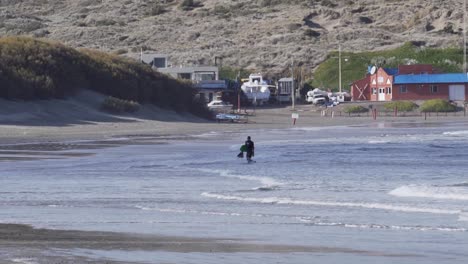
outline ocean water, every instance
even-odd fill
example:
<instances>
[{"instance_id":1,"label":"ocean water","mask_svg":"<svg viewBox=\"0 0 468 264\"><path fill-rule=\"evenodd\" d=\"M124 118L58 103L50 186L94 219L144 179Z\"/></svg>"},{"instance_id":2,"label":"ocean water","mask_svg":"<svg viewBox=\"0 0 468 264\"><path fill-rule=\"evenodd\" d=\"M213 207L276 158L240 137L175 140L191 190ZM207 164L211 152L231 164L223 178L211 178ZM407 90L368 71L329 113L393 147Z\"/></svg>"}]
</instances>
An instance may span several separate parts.
<instances>
[{"instance_id":1,"label":"ocean water","mask_svg":"<svg viewBox=\"0 0 468 264\"><path fill-rule=\"evenodd\" d=\"M110 231L166 235L239 239L254 243L342 248L375 252L379 254L341 253L180 253L166 252L82 250L78 249L62 253L138 263L466 263L468 259L468 128L462 125L417 126L410 124L380 124L371 126L312 128L299 128L219 134L215 132L197 136L191 140L175 140L165 144L134 145L94 150L97 155L73 158L30 161L2 162L0 173L0 223L22 223L44 228ZM256 163L248 164L235 156L248 133L256 143Z\"/></svg>"}]
</instances>

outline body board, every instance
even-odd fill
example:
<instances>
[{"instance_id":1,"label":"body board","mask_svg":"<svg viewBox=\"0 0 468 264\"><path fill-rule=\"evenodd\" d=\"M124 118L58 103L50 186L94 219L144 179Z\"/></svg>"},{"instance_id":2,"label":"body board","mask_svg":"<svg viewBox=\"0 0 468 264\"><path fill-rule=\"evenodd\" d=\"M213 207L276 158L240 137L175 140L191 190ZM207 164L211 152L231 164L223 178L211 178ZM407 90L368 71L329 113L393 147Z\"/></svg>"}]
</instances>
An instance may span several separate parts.
<instances>
[{"instance_id":1,"label":"body board","mask_svg":"<svg viewBox=\"0 0 468 264\"><path fill-rule=\"evenodd\" d=\"M242 145L240 148L241 153L242 152L246 152L247 150L247 146L246 145Z\"/></svg>"}]
</instances>

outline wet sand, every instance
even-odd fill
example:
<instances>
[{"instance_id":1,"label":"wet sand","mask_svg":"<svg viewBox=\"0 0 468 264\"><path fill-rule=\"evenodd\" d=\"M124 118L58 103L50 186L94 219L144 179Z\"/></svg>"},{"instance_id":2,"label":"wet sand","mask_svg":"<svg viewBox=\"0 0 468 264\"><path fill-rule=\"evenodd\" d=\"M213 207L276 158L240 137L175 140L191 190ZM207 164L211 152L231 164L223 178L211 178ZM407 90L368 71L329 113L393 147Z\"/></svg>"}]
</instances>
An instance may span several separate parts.
<instances>
[{"instance_id":1,"label":"wet sand","mask_svg":"<svg viewBox=\"0 0 468 264\"><path fill-rule=\"evenodd\" d=\"M174 237L106 232L101 232L66 230L36 229L26 225L12 224L0 224L0 252L10 251L6 254L9 259L26 258L33 259L37 263L120 263L111 261L100 262L80 256L67 255L66 262L54 262L62 258L58 254L65 252L71 252L76 249L138 251L160 251L180 253L189 253L193 252L204 253L317 253L326 254L339 253L371 256L394 257L408 257L408 255L358 250L350 248L290 245L277 245L227 238L208 238Z\"/></svg>"},{"instance_id":2,"label":"wet sand","mask_svg":"<svg viewBox=\"0 0 468 264\"><path fill-rule=\"evenodd\" d=\"M120 144L124 140L148 137L152 140L156 138L163 140L189 139L191 136L214 132L226 132L235 133L265 129L279 129L295 127L351 126L360 125L368 125L389 126L401 124L410 125L442 125L446 123L468 123L468 117L464 116L463 112L427 116L425 117L417 113L407 114L402 114L398 117L394 117L392 113L378 116L375 121L368 113L350 116L344 113L344 105L329 109L320 108L310 105L298 105L293 112L290 106L249 109L247 111L247 122L233 123L218 123L214 121L200 119L189 116L174 118L174 121L135 118L127 117L125 121L119 122L96 121L83 124L57 125L55 121L45 119L39 124L31 125L27 122L15 124L3 124L0 118L0 145L24 143L50 143L37 149L51 148L51 142L57 142L87 140L96 141L85 146L85 148L92 148L92 144L96 145L103 144L112 144L108 139L118 139L115 144ZM299 113L299 118L293 126L292 113ZM326 116L322 116L323 109L327 111ZM32 150L36 146L28 146ZM66 148L67 146L62 145L58 147Z\"/></svg>"}]
</instances>

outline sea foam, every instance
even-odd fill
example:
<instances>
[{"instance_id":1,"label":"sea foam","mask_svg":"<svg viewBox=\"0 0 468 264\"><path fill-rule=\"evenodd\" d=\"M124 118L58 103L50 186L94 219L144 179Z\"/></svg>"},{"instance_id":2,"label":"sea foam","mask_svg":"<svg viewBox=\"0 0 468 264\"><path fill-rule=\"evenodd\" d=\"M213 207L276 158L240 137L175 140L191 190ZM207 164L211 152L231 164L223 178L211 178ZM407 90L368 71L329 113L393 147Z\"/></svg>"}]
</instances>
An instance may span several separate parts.
<instances>
[{"instance_id":1,"label":"sea foam","mask_svg":"<svg viewBox=\"0 0 468 264\"><path fill-rule=\"evenodd\" d=\"M418 226L394 225L372 224L367 224L334 222L318 221L314 219L311 220L306 218L299 218L298 220L312 226L321 226L342 227L346 228L369 229L377 229L398 230L421 231L430 231L453 232L468 232L466 228L455 227L437 226Z\"/></svg>"},{"instance_id":2,"label":"sea foam","mask_svg":"<svg viewBox=\"0 0 468 264\"><path fill-rule=\"evenodd\" d=\"M200 195L209 198L213 198L223 200L227 200L253 203L274 204L304 205L318 206L337 207L359 208L372 209L378 209L383 210L404 212L417 213L446 214L458 214L462 211L458 210L451 210L435 208L431 208L417 207L402 205L395 205L379 203L363 203L341 202L320 201L310 200L297 200L288 198L270 197L257 198L255 197L245 197L212 193L205 192Z\"/></svg>"},{"instance_id":3,"label":"sea foam","mask_svg":"<svg viewBox=\"0 0 468 264\"><path fill-rule=\"evenodd\" d=\"M460 188L450 187L444 187L426 186L420 185L422 186L412 185L407 185L396 188L388 193L393 196L402 197L415 197L422 198L439 199L462 200L468 200L468 191Z\"/></svg>"},{"instance_id":4,"label":"sea foam","mask_svg":"<svg viewBox=\"0 0 468 264\"><path fill-rule=\"evenodd\" d=\"M254 189L263 190L268 190L285 184L270 177L262 176L260 176L240 175L232 173L230 170L221 170L203 169L199 169L199 170L204 172L217 174L221 176L221 177L238 179L243 180L257 182L259 182L262 186L256 188Z\"/></svg>"}]
</instances>

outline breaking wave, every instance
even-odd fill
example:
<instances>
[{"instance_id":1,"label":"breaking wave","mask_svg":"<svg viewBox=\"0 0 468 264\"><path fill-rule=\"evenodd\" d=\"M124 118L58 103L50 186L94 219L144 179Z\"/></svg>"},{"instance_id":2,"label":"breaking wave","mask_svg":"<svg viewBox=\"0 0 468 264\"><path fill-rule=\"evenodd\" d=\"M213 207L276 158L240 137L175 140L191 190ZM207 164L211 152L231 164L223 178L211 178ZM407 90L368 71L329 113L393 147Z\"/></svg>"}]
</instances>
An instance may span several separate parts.
<instances>
[{"instance_id":1,"label":"breaking wave","mask_svg":"<svg viewBox=\"0 0 468 264\"><path fill-rule=\"evenodd\" d=\"M395 189L389 192L389 194L394 196L401 197L415 197L424 198L439 199L462 200L468 200L468 191L463 189L464 188L448 187L422 186L410 185L402 186ZM462 187L461 185L457 187Z\"/></svg>"},{"instance_id":2,"label":"breaking wave","mask_svg":"<svg viewBox=\"0 0 468 264\"><path fill-rule=\"evenodd\" d=\"M231 173L231 171L227 170L218 170L204 169L200 169L200 170L205 172L218 174L222 177L231 178L249 181L258 182L262 185L259 187L254 188L254 190L258 190L263 191L272 190L280 186L285 184L270 177L256 176L240 175Z\"/></svg>"},{"instance_id":3,"label":"breaking wave","mask_svg":"<svg viewBox=\"0 0 468 264\"><path fill-rule=\"evenodd\" d=\"M392 211L407 212L420 213L443 214L458 214L462 212L459 210L452 210L433 208L428 208L416 207L400 205L395 205L379 203L363 203L341 202L316 201L312 200L297 200L288 198L270 197L259 198L217 194L205 192L200 195L204 196L204 197L224 200L268 204L279 204L302 205L337 207L362 208L369 209L376 209Z\"/></svg>"}]
</instances>

